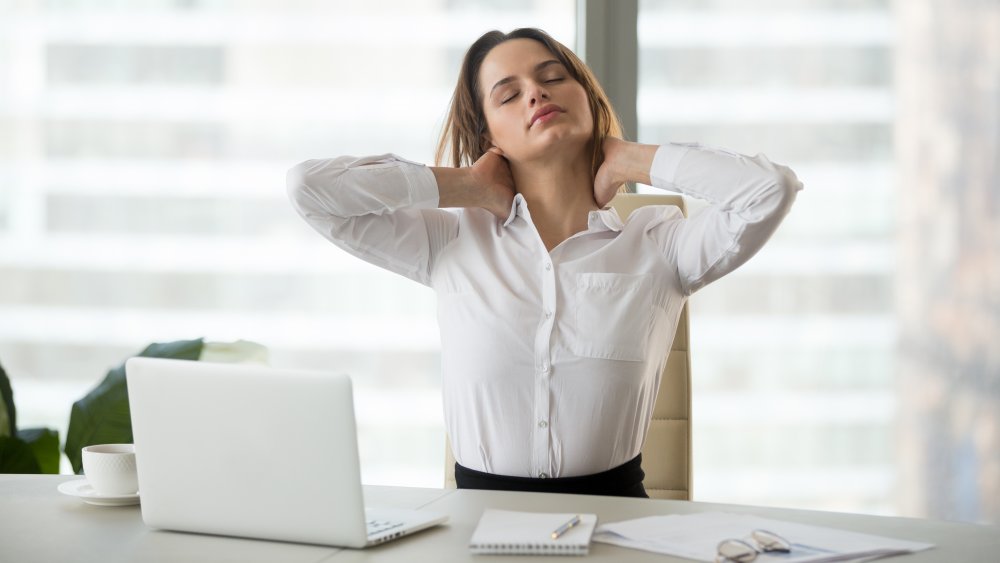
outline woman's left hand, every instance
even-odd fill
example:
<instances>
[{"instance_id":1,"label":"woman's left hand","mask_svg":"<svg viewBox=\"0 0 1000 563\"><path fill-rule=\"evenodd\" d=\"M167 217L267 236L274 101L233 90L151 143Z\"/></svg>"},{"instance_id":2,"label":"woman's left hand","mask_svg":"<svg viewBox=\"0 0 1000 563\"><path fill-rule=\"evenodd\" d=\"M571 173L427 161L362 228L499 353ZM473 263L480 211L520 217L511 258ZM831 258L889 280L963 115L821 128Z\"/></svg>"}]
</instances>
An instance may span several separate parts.
<instances>
[{"instance_id":1,"label":"woman's left hand","mask_svg":"<svg viewBox=\"0 0 1000 563\"><path fill-rule=\"evenodd\" d=\"M594 182L594 200L602 208L615 197L620 187L626 180L621 178L616 159L628 142L618 138L609 136L605 138L602 145L603 161L597 172Z\"/></svg>"},{"instance_id":2,"label":"woman's left hand","mask_svg":"<svg viewBox=\"0 0 1000 563\"><path fill-rule=\"evenodd\" d=\"M619 138L609 136L605 138L602 145L603 161L595 177L594 184L594 198L597 204L602 208L614 198L622 184L629 182L650 183L649 170L658 146L629 142L623 140Z\"/></svg>"}]
</instances>

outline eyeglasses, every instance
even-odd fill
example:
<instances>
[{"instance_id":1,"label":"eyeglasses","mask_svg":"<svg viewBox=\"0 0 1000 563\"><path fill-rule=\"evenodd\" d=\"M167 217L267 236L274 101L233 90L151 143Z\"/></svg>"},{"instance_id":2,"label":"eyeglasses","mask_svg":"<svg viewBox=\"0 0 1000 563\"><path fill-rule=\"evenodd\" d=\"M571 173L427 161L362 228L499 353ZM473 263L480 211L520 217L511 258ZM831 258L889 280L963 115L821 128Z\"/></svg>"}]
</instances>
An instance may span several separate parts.
<instances>
[{"instance_id":1,"label":"eyeglasses","mask_svg":"<svg viewBox=\"0 0 1000 563\"><path fill-rule=\"evenodd\" d=\"M755 560L760 552L768 552L789 553L791 549L791 543L779 535L762 529L752 531L750 541L739 539L728 539L718 543L716 563L748 563Z\"/></svg>"}]
</instances>

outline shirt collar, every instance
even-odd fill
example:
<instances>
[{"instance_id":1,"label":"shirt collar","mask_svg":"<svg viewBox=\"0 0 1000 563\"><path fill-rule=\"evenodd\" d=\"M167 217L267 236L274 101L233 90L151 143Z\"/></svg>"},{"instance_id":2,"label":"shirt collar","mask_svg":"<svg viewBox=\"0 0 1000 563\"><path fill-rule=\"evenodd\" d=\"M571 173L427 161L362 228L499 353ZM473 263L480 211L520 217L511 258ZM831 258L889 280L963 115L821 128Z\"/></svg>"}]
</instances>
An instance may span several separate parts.
<instances>
[{"instance_id":1,"label":"shirt collar","mask_svg":"<svg viewBox=\"0 0 1000 563\"><path fill-rule=\"evenodd\" d=\"M517 193L513 199L510 212L508 218L504 221L503 226L505 228L512 222L518 214L525 214L526 210L526 203L523 197L520 193Z\"/></svg>"},{"instance_id":2,"label":"shirt collar","mask_svg":"<svg viewBox=\"0 0 1000 563\"><path fill-rule=\"evenodd\" d=\"M603 209L595 211L591 211L588 217L588 228L591 230L609 230L619 232L622 230L624 225L616 210L612 207L608 207Z\"/></svg>"},{"instance_id":3,"label":"shirt collar","mask_svg":"<svg viewBox=\"0 0 1000 563\"><path fill-rule=\"evenodd\" d=\"M623 227L623 223L616 210L612 207L605 207L607 208L590 212L588 216L588 230L595 231L609 230L617 232L621 231ZM517 215L522 215L527 216L527 204L522 194L518 193L514 197L509 215L503 224L504 229L514 220Z\"/></svg>"}]
</instances>

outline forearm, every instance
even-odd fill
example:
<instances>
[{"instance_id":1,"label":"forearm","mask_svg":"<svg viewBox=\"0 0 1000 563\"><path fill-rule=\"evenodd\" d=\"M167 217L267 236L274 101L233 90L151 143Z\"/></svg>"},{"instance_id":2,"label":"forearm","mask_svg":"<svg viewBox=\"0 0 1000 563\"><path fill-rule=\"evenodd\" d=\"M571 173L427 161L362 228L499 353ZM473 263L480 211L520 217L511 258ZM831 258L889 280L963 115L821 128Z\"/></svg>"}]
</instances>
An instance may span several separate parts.
<instances>
[{"instance_id":1,"label":"forearm","mask_svg":"<svg viewBox=\"0 0 1000 563\"><path fill-rule=\"evenodd\" d=\"M475 166L462 168L430 167L437 183L439 196L439 207L483 208L501 218L505 218L509 215L514 195L513 185L506 162L500 157L487 153Z\"/></svg>"},{"instance_id":2,"label":"forearm","mask_svg":"<svg viewBox=\"0 0 1000 563\"><path fill-rule=\"evenodd\" d=\"M381 155L357 158L345 156L334 158L307 160L289 170L286 179L288 192L295 207L302 216L331 217L354 217L372 214L380 215L407 207L434 208L436 203L436 188L433 179L424 166L390 155Z\"/></svg>"},{"instance_id":3,"label":"forearm","mask_svg":"<svg viewBox=\"0 0 1000 563\"><path fill-rule=\"evenodd\" d=\"M475 207L485 207L487 203L484 190L477 188L472 179L472 175L467 168L435 167L429 167L433 174L437 183L439 195L439 207L444 208Z\"/></svg>"},{"instance_id":4,"label":"forearm","mask_svg":"<svg viewBox=\"0 0 1000 563\"><path fill-rule=\"evenodd\" d=\"M658 145L644 144L629 142L624 142L619 144L614 153L609 155L616 179L621 183L630 182L646 184L651 184L650 171Z\"/></svg>"},{"instance_id":5,"label":"forearm","mask_svg":"<svg viewBox=\"0 0 1000 563\"><path fill-rule=\"evenodd\" d=\"M786 207L794 198L795 194L802 186L792 171L786 167L772 163L763 155L747 156L723 149L693 144L668 144L657 150L650 172L653 186L674 191L713 203L720 204L726 209L736 212L753 208L755 216L767 215Z\"/></svg>"}]
</instances>

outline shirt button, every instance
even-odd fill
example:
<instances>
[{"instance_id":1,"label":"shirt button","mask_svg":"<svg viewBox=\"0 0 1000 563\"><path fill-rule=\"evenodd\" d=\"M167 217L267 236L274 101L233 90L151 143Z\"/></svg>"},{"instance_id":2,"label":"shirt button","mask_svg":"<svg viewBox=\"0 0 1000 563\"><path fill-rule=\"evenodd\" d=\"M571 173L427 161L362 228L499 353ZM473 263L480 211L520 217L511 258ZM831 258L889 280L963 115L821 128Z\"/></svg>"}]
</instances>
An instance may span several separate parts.
<instances>
[{"instance_id":1,"label":"shirt button","mask_svg":"<svg viewBox=\"0 0 1000 563\"><path fill-rule=\"evenodd\" d=\"M543 472L542 472L538 474L538 477L543 479L548 478L548 477L547 473Z\"/></svg>"},{"instance_id":2,"label":"shirt button","mask_svg":"<svg viewBox=\"0 0 1000 563\"><path fill-rule=\"evenodd\" d=\"M547 422L543 420L544 421L539 421L538 426L543 429L547 427Z\"/></svg>"},{"instance_id":3,"label":"shirt button","mask_svg":"<svg viewBox=\"0 0 1000 563\"><path fill-rule=\"evenodd\" d=\"M550 368L550 366L546 363L542 363L539 367L541 373L548 373Z\"/></svg>"},{"instance_id":4,"label":"shirt button","mask_svg":"<svg viewBox=\"0 0 1000 563\"><path fill-rule=\"evenodd\" d=\"M546 310L545 313L545 317L546 319L551 318L552 314L553 313L549 310Z\"/></svg>"},{"instance_id":5,"label":"shirt button","mask_svg":"<svg viewBox=\"0 0 1000 563\"><path fill-rule=\"evenodd\" d=\"M545 270L551 270L552 266L551 263L547 262L545 264Z\"/></svg>"}]
</instances>

